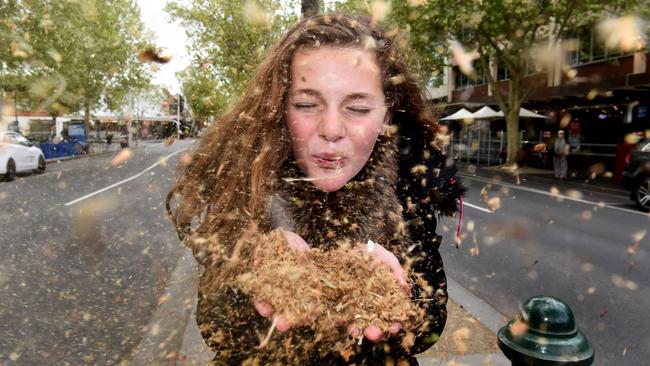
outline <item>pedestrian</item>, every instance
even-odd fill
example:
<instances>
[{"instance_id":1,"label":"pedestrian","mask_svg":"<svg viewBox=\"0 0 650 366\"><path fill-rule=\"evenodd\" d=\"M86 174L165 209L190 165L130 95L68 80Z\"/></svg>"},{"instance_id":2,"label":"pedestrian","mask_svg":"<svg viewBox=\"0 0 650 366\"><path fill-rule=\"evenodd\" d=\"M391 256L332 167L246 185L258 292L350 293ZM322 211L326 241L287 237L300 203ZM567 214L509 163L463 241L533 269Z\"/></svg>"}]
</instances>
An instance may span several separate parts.
<instances>
[{"instance_id":1,"label":"pedestrian","mask_svg":"<svg viewBox=\"0 0 650 366\"><path fill-rule=\"evenodd\" d=\"M565 135L563 130L559 130L555 141L553 147L553 165L555 178L558 179L565 180L567 177L568 166L567 157L569 154L570 147L565 139Z\"/></svg>"},{"instance_id":2,"label":"pedestrian","mask_svg":"<svg viewBox=\"0 0 650 366\"><path fill-rule=\"evenodd\" d=\"M407 363L417 365L414 355L429 348L439 337L446 321L447 284L438 248L442 238L436 234L436 216L455 214L462 189L454 165L444 153L443 142L415 77L409 73L404 53L398 49L399 34L385 32L368 18L329 14L307 18L289 29L257 71L233 109L211 125L194 152L193 159L167 197L167 209L181 237L203 268L199 283L196 320L206 344L216 353L212 364L223 365L270 363L318 365ZM315 304L323 311L309 315L306 322L293 322L276 298L260 302L235 281L253 277L253 285L274 280L254 275L272 259L263 256L274 239L294 251L296 257L314 251L343 253L329 260L345 263L362 251L385 270L396 289L386 293L365 293L347 304ZM353 347L342 349L333 346L311 347L329 336L315 333L320 323L344 309L402 293L405 305L420 309L424 316L419 323L405 327L403 322L393 322L384 329L369 321L362 327L353 322L340 324L342 338L354 339ZM303 270L320 264L303 262L305 267L278 267L274 276L281 276L289 268L299 274L289 286L294 286L291 300L309 298L312 291L341 291L350 282L332 283L317 281L330 273ZM315 277L314 285L305 290L301 283ZM370 280L352 277L360 288ZM277 258L287 254L278 250Z\"/></svg>"}]
</instances>

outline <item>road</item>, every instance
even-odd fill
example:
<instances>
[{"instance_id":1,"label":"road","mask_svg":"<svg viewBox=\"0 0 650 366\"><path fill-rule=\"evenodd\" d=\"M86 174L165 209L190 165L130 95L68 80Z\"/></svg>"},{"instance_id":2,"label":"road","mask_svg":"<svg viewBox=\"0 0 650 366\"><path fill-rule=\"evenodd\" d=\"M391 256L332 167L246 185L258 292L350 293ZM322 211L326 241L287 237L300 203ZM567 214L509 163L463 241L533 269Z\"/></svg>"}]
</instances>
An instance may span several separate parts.
<instances>
[{"instance_id":1,"label":"road","mask_svg":"<svg viewBox=\"0 0 650 366\"><path fill-rule=\"evenodd\" d=\"M650 247L650 216L636 210L625 195L573 188L565 183L558 185L556 191L551 189L552 181L523 181L518 185L512 176L490 174L464 174L464 180L469 187L465 200L463 233L465 237L457 249L449 239L441 252L448 275L510 319L517 314L519 306L530 297L541 294L559 297L571 306L575 314L577 323L596 348L596 365L644 365L650 357L650 317L646 316L650 305L650 259L647 252ZM446 237L452 237L458 223L457 219L444 219L442 230L447 230Z\"/></svg>"},{"instance_id":2,"label":"road","mask_svg":"<svg viewBox=\"0 0 650 366\"><path fill-rule=\"evenodd\" d=\"M163 294L171 272L184 251L165 212L164 199L176 177L179 158L190 145L191 141L178 141L168 147L162 143L144 144L132 150L133 156L121 165L113 166L114 153L49 164L46 174L22 177L13 182L0 182L0 229L0 351L0 363L29 365L46 364L117 364L128 356L139 343L152 314L160 302L166 301ZM180 344L181 338L169 337L168 342Z\"/></svg>"},{"instance_id":3,"label":"road","mask_svg":"<svg viewBox=\"0 0 650 366\"><path fill-rule=\"evenodd\" d=\"M176 177L178 161L192 141L178 141L171 145L145 144L133 150L133 157L118 167L110 164L116 153L50 164L46 173L0 184L0 340L0 364L116 364L130 357L145 333L162 332L168 349L179 349L184 323L176 329L152 329L150 322L160 303L168 301L164 292L177 261L184 252L165 213L164 200ZM466 236L458 249L451 243L441 247L447 275L510 319L526 299L537 294L554 295L566 301L573 309L579 326L596 347L596 365L641 365L650 357L650 319L645 312L650 306L649 283L649 217L635 210L626 196L585 190L572 191L561 185L558 194L552 195L547 183L528 181L516 186L510 176L464 176L469 188L465 199L463 232ZM444 219L439 230L448 239L455 233L457 219ZM488 209L481 191L484 187L488 201L501 206L493 212Z\"/></svg>"}]
</instances>

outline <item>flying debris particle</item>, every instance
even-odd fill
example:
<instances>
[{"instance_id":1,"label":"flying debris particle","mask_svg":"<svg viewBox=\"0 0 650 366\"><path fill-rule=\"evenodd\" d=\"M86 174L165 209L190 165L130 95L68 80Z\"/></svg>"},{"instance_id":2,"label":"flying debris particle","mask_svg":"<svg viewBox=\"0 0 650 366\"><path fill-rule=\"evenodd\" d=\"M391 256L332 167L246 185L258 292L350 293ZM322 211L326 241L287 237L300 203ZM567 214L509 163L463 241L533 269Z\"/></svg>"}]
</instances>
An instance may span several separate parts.
<instances>
[{"instance_id":1,"label":"flying debris particle","mask_svg":"<svg viewBox=\"0 0 650 366\"><path fill-rule=\"evenodd\" d=\"M391 8L391 3L388 1L378 0L374 0L371 5L371 12L372 16L371 23L371 27L376 27L377 23L382 21L390 14Z\"/></svg>"},{"instance_id":2,"label":"flying debris particle","mask_svg":"<svg viewBox=\"0 0 650 366\"><path fill-rule=\"evenodd\" d=\"M367 249L368 253L370 253L375 249L375 245L376 245L372 240L368 240L367 243Z\"/></svg>"},{"instance_id":3,"label":"flying debris particle","mask_svg":"<svg viewBox=\"0 0 650 366\"><path fill-rule=\"evenodd\" d=\"M596 289L596 288L592 286L593 287L589 287L587 290L587 294L591 294L590 295L595 293Z\"/></svg>"},{"instance_id":4,"label":"flying debris particle","mask_svg":"<svg viewBox=\"0 0 650 366\"><path fill-rule=\"evenodd\" d=\"M490 211L494 212L500 208L500 198L498 197L492 197L494 198L490 198L486 203L487 207Z\"/></svg>"},{"instance_id":5,"label":"flying debris particle","mask_svg":"<svg viewBox=\"0 0 650 366\"><path fill-rule=\"evenodd\" d=\"M638 135L634 133L629 133L631 134L627 134L624 138L625 143L631 144L635 144L639 142L641 140L641 136Z\"/></svg>"},{"instance_id":6,"label":"flying debris particle","mask_svg":"<svg viewBox=\"0 0 650 366\"><path fill-rule=\"evenodd\" d=\"M54 49L51 49L47 51L47 53L55 62L59 63L62 61L62 57L60 53Z\"/></svg>"},{"instance_id":7,"label":"flying debris particle","mask_svg":"<svg viewBox=\"0 0 650 366\"><path fill-rule=\"evenodd\" d=\"M148 48L144 50L139 54L139 60L144 63L151 63L166 64L171 60L171 56L162 56L153 48Z\"/></svg>"},{"instance_id":8,"label":"flying debris particle","mask_svg":"<svg viewBox=\"0 0 650 366\"><path fill-rule=\"evenodd\" d=\"M598 90L596 89L592 89L587 93L586 98L588 100L593 100L598 94Z\"/></svg>"},{"instance_id":9,"label":"flying debris particle","mask_svg":"<svg viewBox=\"0 0 650 366\"><path fill-rule=\"evenodd\" d=\"M400 75L393 76L389 78L389 82L393 85L398 85L404 82L405 80L405 76L402 74L398 74Z\"/></svg>"},{"instance_id":10,"label":"flying debris particle","mask_svg":"<svg viewBox=\"0 0 650 366\"><path fill-rule=\"evenodd\" d=\"M583 210L579 216L578 218L582 221L587 221L591 220L593 216L593 212L590 210Z\"/></svg>"},{"instance_id":11,"label":"flying debris particle","mask_svg":"<svg viewBox=\"0 0 650 366\"><path fill-rule=\"evenodd\" d=\"M583 198L583 195L581 191L573 189L569 189L571 190L567 190L566 195L571 198L575 199L579 199L578 200Z\"/></svg>"},{"instance_id":12,"label":"flying debris particle","mask_svg":"<svg viewBox=\"0 0 650 366\"><path fill-rule=\"evenodd\" d=\"M243 13L244 17L248 22L254 26L261 28L268 28L269 25L267 12L263 9L257 1L250 0L245 3L243 9Z\"/></svg>"},{"instance_id":13,"label":"flying debris particle","mask_svg":"<svg viewBox=\"0 0 650 366\"><path fill-rule=\"evenodd\" d=\"M115 167L120 165L132 158L133 154L132 150L131 150L127 148L122 150L111 160L111 165Z\"/></svg>"},{"instance_id":14,"label":"flying debris particle","mask_svg":"<svg viewBox=\"0 0 650 366\"><path fill-rule=\"evenodd\" d=\"M180 156L179 161L179 163L183 166L189 166L192 161L192 156L188 153L184 153Z\"/></svg>"},{"instance_id":15,"label":"flying debris particle","mask_svg":"<svg viewBox=\"0 0 650 366\"><path fill-rule=\"evenodd\" d=\"M84 312L83 315L83 320L86 321L90 321L92 319L92 315L90 313L86 312Z\"/></svg>"},{"instance_id":16,"label":"flying debris particle","mask_svg":"<svg viewBox=\"0 0 650 366\"><path fill-rule=\"evenodd\" d=\"M480 54L476 50L472 51L466 51L462 45L458 41L453 40L449 41L453 61L457 64L461 72L469 77L475 77L475 71L473 67L473 61L479 58Z\"/></svg>"},{"instance_id":17,"label":"flying debris particle","mask_svg":"<svg viewBox=\"0 0 650 366\"><path fill-rule=\"evenodd\" d=\"M647 42L645 30L645 22L640 18L635 15L606 19L597 24L596 28L600 38L604 41L607 48L616 49L626 52L644 48Z\"/></svg>"},{"instance_id":18,"label":"flying debris particle","mask_svg":"<svg viewBox=\"0 0 650 366\"><path fill-rule=\"evenodd\" d=\"M634 242L632 245L628 246L628 253L630 256L634 256L636 254L641 242L645 236L647 231L643 230L644 231L637 232L633 234L633 238Z\"/></svg>"},{"instance_id":19,"label":"flying debris particle","mask_svg":"<svg viewBox=\"0 0 650 366\"><path fill-rule=\"evenodd\" d=\"M528 327L526 323L521 319L519 319L513 323L510 327L511 334L515 337L519 336L523 334L527 331Z\"/></svg>"},{"instance_id":20,"label":"flying debris particle","mask_svg":"<svg viewBox=\"0 0 650 366\"><path fill-rule=\"evenodd\" d=\"M467 231L471 232L474 231L475 226L475 222L472 220L471 220L467 222L466 227Z\"/></svg>"},{"instance_id":21,"label":"flying debris particle","mask_svg":"<svg viewBox=\"0 0 650 366\"><path fill-rule=\"evenodd\" d=\"M571 114L569 113L565 113L561 118L559 126L563 129L567 127L570 122L572 118Z\"/></svg>"},{"instance_id":22,"label":"flying debris particle","mask_svg":"<svg viewBox=\"0 0 650 366\"><path fill-rule=\"evenodd\" d=\"M471 164L467 166L467 172L470 174L474 174L476 173L477 167L475 165Z\"/></svg>"},{"instance_id":23,"label":"flying debris particle","mask_svg":"<svg viewBox=\"0 0 650 366\"><path fill-rule=\"evenodd\" d=\"M534 270L532 270L527 273L528 280L534 281L538 279L538 272Z\"/></svg>"},{"instance_id":24,"label":"flying debris particle","mask_svg":"<svg viewBox=\"0 0 650 366\"><path fill-rule=\"evenodd\" d=\"M594 265L590 263L586 262L584 263L582 263L581 266L580 265L582 271L586 273L591 272L594 270Z\"/></svg>"},{"instance_id":25,"label":"flying debris particle","mask_svg":"<svg viewBox=\"0 0 650 366\"><path fill-rule=\"evenodd\" d=\"M11 352L9 356L12 361L17 361L20 357L21 355L20 354L16 352Z\"/></svg>"},{"instance_id":26,"label":"flying debris particle","mask_svg":"<svg viewBox=\"0 0 650 366\"><path fill-rule=\"evenodd\" d=\"M165 303L170 300L171 296L167 293L165 294L159 298L158 302L158 306L159 306Z\"/></svg>"},{"instance_id":27,"label":"flying debris particle","mask_svg":"<svg viewBox=\"0 0 650 366\"><path fill-rule=\"evenodd\" d=\"M170 136L170 137L164 140L164 144L167 146L168 146L172 145L175 141L176 140L175 136Z\"/></svg>"}]
</instances>

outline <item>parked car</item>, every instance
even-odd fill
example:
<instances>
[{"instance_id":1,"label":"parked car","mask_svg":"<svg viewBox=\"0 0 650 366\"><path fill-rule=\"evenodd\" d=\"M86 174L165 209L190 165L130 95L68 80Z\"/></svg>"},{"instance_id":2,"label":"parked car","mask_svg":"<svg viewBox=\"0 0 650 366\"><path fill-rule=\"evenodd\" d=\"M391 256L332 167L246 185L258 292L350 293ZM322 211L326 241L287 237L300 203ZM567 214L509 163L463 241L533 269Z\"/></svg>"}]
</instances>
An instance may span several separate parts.
<instances>
[{"instance_id":1,"label":"parked car","mask_svg":"<svg viewBox=\"0 0 650 366\"><path fill-rule=\"evenodd\" d=\"M13 180L16 174L34 171L38 173L44 172L46 168L46 163L43 152L24 137L18 133L10 131L5 132L0 132L0 177L8 181Z\"/></svg>"},{"instance_id":2,"label":"parked car","mask_svg":"<svg viewBox=\"0 0 650 366\"><path fill-rule=\"evenodd\" d=\"M650 211L650 139L646 139L641 141L633 151L626 157L625 166L622 175L622 182L624 187L630 190L630 198L635 201L638 207L646 211Z\"/></svg>"}]
</instances>

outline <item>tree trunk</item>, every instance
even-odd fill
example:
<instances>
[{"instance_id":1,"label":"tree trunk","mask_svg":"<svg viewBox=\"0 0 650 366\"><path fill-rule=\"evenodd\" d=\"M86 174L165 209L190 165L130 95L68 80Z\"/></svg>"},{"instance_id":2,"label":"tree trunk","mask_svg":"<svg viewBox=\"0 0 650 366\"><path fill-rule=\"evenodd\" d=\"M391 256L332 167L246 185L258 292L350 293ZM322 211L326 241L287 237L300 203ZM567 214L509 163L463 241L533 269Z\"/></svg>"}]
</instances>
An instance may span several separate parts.
<instances>
[{"instance_id":1,"label":"tree trunk","mask_svg":"<svg viewBox=\"0 0 650 366\"><path fill-rule=\"evenodd\" d=\"M320 7L319 0L301 0L301 10L302 18L306 18L311 16L316 15L320 12Z\"/></svg>"},{"instance_id":2,"label":"tree trunk","mask_svg":"<svg viewBox=\"0 0 650 366\"><path fill-rule=\"evenodd\" d=\"M87 99L84 103L84 125L85 129L86 141L88 141L89 134L90 128L90 104Z\"/></svg>"},{"instance_id":3,"label":"tree trunk","mask_svg":"<svg viewBox=\"0 0 650 366\"><path fill-rule=\"evenodd\" d=\"M519 159L520 148L519 129L519 111L521 107L522 97L520 86L521 79L518 77L511 77L509 84L508 103L507 110L504 111L506 120L507 138L507 150L506 165L511 165L517 163Z\"/></svg>"}]
</instances>

